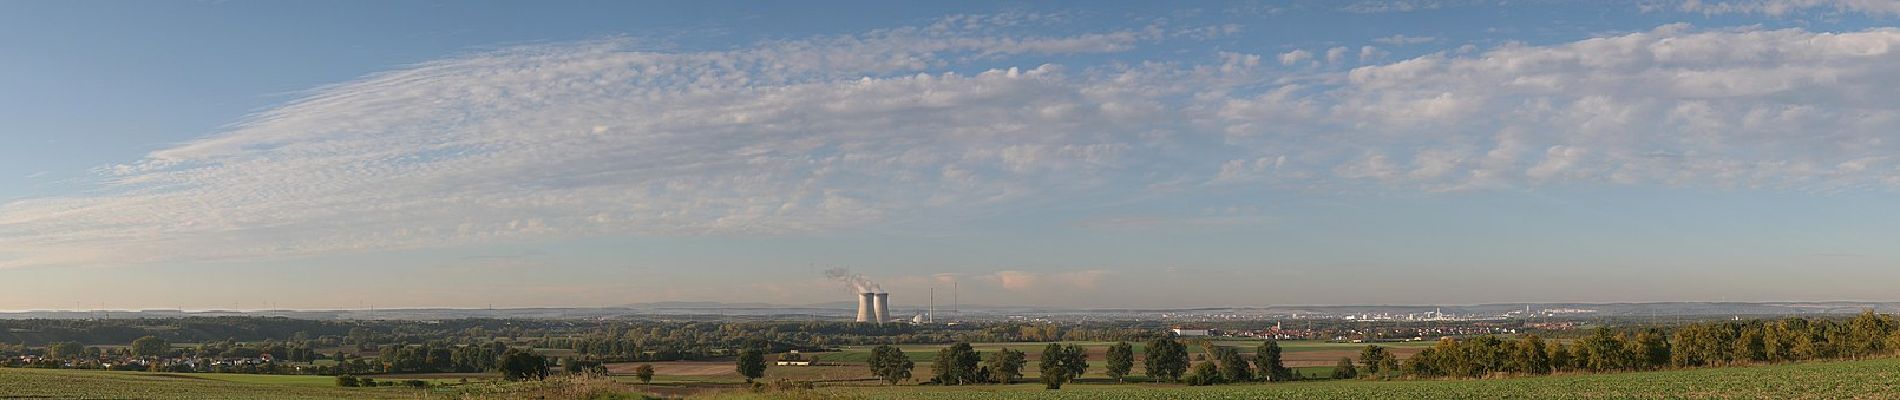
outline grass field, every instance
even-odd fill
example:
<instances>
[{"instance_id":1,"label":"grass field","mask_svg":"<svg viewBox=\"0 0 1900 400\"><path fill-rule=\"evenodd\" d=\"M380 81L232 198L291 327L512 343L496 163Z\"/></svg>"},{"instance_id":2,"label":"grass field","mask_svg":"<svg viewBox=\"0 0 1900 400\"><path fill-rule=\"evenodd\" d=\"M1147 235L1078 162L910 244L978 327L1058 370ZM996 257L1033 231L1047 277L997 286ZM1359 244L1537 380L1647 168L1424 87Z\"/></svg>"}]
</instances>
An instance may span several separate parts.
<instances>
[{"instance_id":1,"label":"grass field","mask_svg":"<svg viewBox=\"0 0 1900 400\"><path fill-rule=\"evenodd\" d=\"M1506 379L1450 381L1444 380L1379 382L1373 381L1325 381L1204 387L1175 387L1128 385L1072 385L1058 391L1046 391L1035 385L1015 385L1007 387L922 387L895 389L834 389L833 397L853 397L867 399L930 399L949 400L1006 399L1265 399L1600 399L1900 399L1900 359L1862 361L1822 362L1792 365L1613 374L1577 375Z\"/></svg>"},{"instance_id":2,"label":"grass field","mask_svg":"<svg viewBox=\"0 0 1900 400\"><path fill-rule=\"evenodd\" d=\"M332 377L219 374L172 374L100 371L0 368L0 398L105 399L415 399L421 392L406 388L334 388Z\"/></svg>"},{"instance_id":3,"label":"grass field","mask_svg":"<svg viewBox=\"0 0 1900 400\"><path fill-rule=\"evenodd\" d=\"M1900 359L1876 360L1618 374L1576 375L1488 380L1358 381L1321 381L1204 387L1140 384L1072 384L1059 391L1046 391L1034 383L1002 386L937 387L909 385L890 387L868 386L826 387L800 398L987 400L992 399L1266 399L1842 399L1900 399ZM0 398L105 399L425 399L444 397L408 388L337 388L324 385L329 377L216 374L168 374L70 370L0 369ZM675 385L653 386L653 390L676 395L702 392ZM774 398L769 396L727 393L712 398Z\"/></svg>"}]
</instances>

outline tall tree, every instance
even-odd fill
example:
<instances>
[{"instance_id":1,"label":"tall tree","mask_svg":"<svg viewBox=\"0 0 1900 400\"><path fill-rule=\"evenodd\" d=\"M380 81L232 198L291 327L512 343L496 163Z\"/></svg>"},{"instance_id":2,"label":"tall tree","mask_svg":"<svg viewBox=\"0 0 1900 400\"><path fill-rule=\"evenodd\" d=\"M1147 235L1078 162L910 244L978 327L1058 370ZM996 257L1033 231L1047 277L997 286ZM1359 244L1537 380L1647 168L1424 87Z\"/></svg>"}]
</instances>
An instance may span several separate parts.
<instances>
[{"instance_id":1,"label":"tall tree","mask_svg":"<svg viewBox=\"0 0 1900 400\"><path fill-rule=\"evenodd\" d=\"M756 348L749 348L742 351L739 355L736 361L736 371L746 378L746 382L750 383L763 376L767 366L762 349Z\"/></svg>"},{"instance_id":2,"label":"tall tree","mask_svg":"<svg viewBox=\"0 0 1900 400\"><path fill-rule=\"evenodd\" d=\"M1063 345L1056 343L1051 343L1044 347L1039 366L1040 379L1047 389L1059 389L1064 384L1085 373L1088 366L1086 359L1086 353L1079 347L1072 345Z\"/></svg>"},{"instance_id":3,"label":"tall tree","mask_svg":"<svg viewBox=\"0 0 1900 400\"><path fill-rule=\"evenodd\" d=\"M1131 343L1123 341L1111 346L1108 349L1105 356L1106 362L1107 374L1118 382L1123 381L1124 377L1132 370L1133 362L1133 352Z\"/></svg>"},{"instance_id":4,"label":"tall tree","mask_svg":"<svg viewBox=\"0 0 1900 400\"><path fill-rule=\"evenodd\" d=\"M163 356L170 353L171 347L169 343L164 340L157 337L148 335L139 338L131 342L130 349L134 355L141 356Z\"/></svg>"},{"instance_id":5,"label":"tall tree","mask_svg":"<svg viewBox=\"0 0 1900 400\"><path fill-rule=\"evenodd\" d=\"M981 356L968 342L959 342L940 350L933 364L933 374L939 383L945 385L960 385L980 382L984 377L979 376L978 365L981 360Z\"/></svg>"},{"instance_id":6,"label":"tall tree","mask_svg":"<svg viewBox=\"0 0 1900 400\"><path fill-rule=\"evenodd\" d=\"M1012 384L1014 380L1022 375L1022 370L1026 363L1026 356L1023 352L1007 348L1004 348L985 357L984 367L988 370L990 380L1004 384Z\"/></svg>"},{"instance_id":7,"label":"tall tree","mask_svg":"<svg viewBox=\"0 0 1900 400\"><path fill-rule=\"evenodd\" d=\"M55 359L72 359L80 357L85 353L85 346L77 342L68 341L54 343L48 346L47 353L48 357Z\"/></svg>"},{"instance_id":8,"label":"tall tree","mask_svg":"<svg viewBox=\"0 0 1900 400\"><path fill-rule=\"evenodd\" d=\"M1332 379L1354 379L1358 377L1358 371L1354 366L1352 360L1348 357L1342 357L1335 366L1331 374Z\"/></svg>"},{"instance_id":9,"label":"tall tree","mask_svg":"<svg viewBox=\"0 0 1900 400\"><path fill-rule=\"evenodd\" d=\"M1523 343L1517 347L1517 353L1514 359L1518 371L1522 373L1542 375L1551 373L1552 360L1547 350L1548 346L1542 338L1534 334L1523 337Z\"/></svg>"},{"instance_id":10,"label":"tall tree","mask_svg":"<svg viewBox=\"0 0 1900 400\"><path fill-rule=\"evenodd\" d=\"M869 362L872 373L888 384L892 385L911 378L914 362L899 348L889 345L881 345L873 348Z\"/></svg>"},{"instance_id":11,"label":"tall tree","mask_svg":"<svg viewBox=\"0 0 1900 400\"><path fill-rule=\"evenodd\" d=\"M1600 327L1590 336L1581 341L1586 351L1584 355L1587 369L1594 372L1613 371L1627 368L1626 360L1630 359L1628 350L1621 337L1606 327Z\"/></svg>"},{"instance_id":12,"label":"tall tree","mask_svg":"<svg viewBox=\"0 0 1900 400\"><path fill-rule=\"evenodd\" d=\"M1390 371L1382 371L1381 367L1385 365L1384 361L1388 355L1385 348L1377 345L1369 345L1361 350L1359 361L1364 368L1367 374L1373 377L1381 377L1383 373Z\"/></svg>"},{"instance_id":13,"label":"tall tree","mask_svg":"<svg viewBox=\"0 0 1900 400\"><path fill-rule=\"evenodd\" d=\"M1291 369L1286 367L1281 359L1283 351L1276 340L1268 339L1257 348L1255 354L1255 363L1266 378L1272 381L1285 381L1292 380L1294 376Z\"/></svg>"},{"instance_id":14,"label":"tall tree","mask_svg":"<svg viewBox=\"0 0 1900 400\"><path fill-rule=\"evenodd\" d=\"M546 357L534 353L526 350L510 348L502 355L500 369L505 379L510 380L543 380L548 376L550 365Z\"/></svg>"},{"instance_id":15,"label":"tall tree","mask_svg":"<svg viewBox=\"0 0 1900 400\"><path fill-rule=\"evenodd\" d=\"M1155 380L1179 381L1188 368L1190 362L1185 345L1170 337L1164 337L1149 342L1146 347L1146 358L1144 362L1147 376Z\"/></svg>"},{"instance_id":16,"label":"tall tree","mask_svg":"<svg viewBox=\"0 0 1900 400\"><path fill-rule=\"evenodd\" d=\"M1215 347L1215 355L1225 382L1244 382L1253 380L1253 373L1247 360L1243 359L1237 349L1230 347Z\"/></svg>"},{"instance_id":17,"label":"tall tree","mask_svg":"<svg viewBox=\"0 0 1900 400\"><path fill-rule=\"evenodd\" d=\"M1186 383L1191 386L1204 386L1215 385L1223 383L1225 378L1216 363L1212 361L1198 363L1193 369L1193 373L1187 376Z\"/></svg>"},{"instance_id":18,"label":"tall tree","mask_svg":"<svg viewBox=\"0 0 1900 400\"><path fill-rule=\"evenodd\" d=\"M1566 346L1559 342L1551 342L1547 345L1550 359L1550 364L1552 372L1559 371L1566 371L1570 370L1573 364L1572 355Z\"/></svg>"},{"instance_id":19,"label":"tall tree","mask_svg":"<svg viewBox=\"0 0 1900 400\"><path fill-rule=\"evenodd\" d=\"M1659 369L1669 366L1671 359L1671 351L1665 333L1656 328L1651 328L1637 334L1630 345L1634 363L1631 367L1641 369Z\"/></svg>"}]
</instances>

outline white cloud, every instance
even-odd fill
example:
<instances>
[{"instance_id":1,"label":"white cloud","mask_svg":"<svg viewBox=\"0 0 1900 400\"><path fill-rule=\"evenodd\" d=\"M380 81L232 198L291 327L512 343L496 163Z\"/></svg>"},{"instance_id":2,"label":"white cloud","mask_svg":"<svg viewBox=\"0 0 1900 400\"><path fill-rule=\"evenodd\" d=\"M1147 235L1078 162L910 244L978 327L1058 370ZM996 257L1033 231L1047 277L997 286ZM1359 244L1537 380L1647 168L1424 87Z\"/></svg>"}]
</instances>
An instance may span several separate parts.
<instances>
[{"instance_id":1,"label":"white cloud","mask_svg":"<svg viewBox=\"0 0 1900 400\"><path fill-rule=\"evenodd\" d=\"M1900 15L1900 1L1894 0L1742 0L1720 1L1686 0L1678 3L1674 9L1685 12L1709 14L1755 14L1771 16L1783 16L1813 12L1858 13L1882 16L1893 16ZM1663 9L1668 7L1650 3L1643 8L1650 10Z\"/></svg>"},{"instance_id":2,"label":"white cloud","mask_svg":"<svg viewBox=\"0 0 1900 400\"><path fill-rule=\"evenodd\" d=\"M1328 64L1340 64L1345 60L1346 54L1350 51L1345 47L1334 47L1327 50L1325 54L1325 59Z\"/></svg>"},{"instance_id":3,"label":"white cloud","mask_svg":"<svg viewBox=\"0 0 1900 400\"><path fill-rule=\"evenodd\" d=\"M1116 62L1070 66L1019 62L1075 52L1118 52L1172 35L1149 28L1058 36L1015 33L1002 27L1049 23L1039 18L959 19L928 26L888 29L857 35L774 41L726 51L667 53L622 40L530 46L430 62L320 89L307 98L260 113L223 132L113 168L100 190L0 204L0 266L124 264L161 261L255 259L601 235L770 235L833 230L931 218L946 220L1029 204L1089 204L1163 186L1257 185L1294 190L1406 189L1451 190L1565 184L1645 184L1805 190L1900 187L1900 165L1895 159L1900 98L1886 89L1900 83L1900 29L1820 34L1801 30L1697 30L1684 26L1542 46L1511 44L1480 51L1435 54L1345 70L1329 62L1346 54L1328 49L1327 65L1295 71L1256 68L1260 55L1209 51L1197 62ZM1311 65L1315 54L1300 49L1277 56L1282 65ZM1019 273L998 282L1090 281ZM1358 50L1362 62L1384 56L1369 45Z\"/></svg>"},{"instance_id":4,"label":"white cloud","mask_svg":"<svg viewBox=\"0 0 1900 400\"><path fill-rule=\"evenodd\" d=\"M1359 0L1346 5L1340 10L1352 13L1399 13L1437 9L1446 6L1443 2L1435 0Z\"/></svg>"},{"instance_id":5,"label":"white cloud","mask_svg":"<svg viewBox=\"0 0 1900 400\"><path fill-rule=\"evenodd\" d=\"M1314 53L1303 49L1297 49L1279 55L1279 60L1282 65L1291 66L1304 63L1313 59Z\"/></svg>"},{"instance_id":6,"label":"white cloud","mask_svg":"<svg viewBox=\"0 0 1900 400\"><path fill-rule=\"evenodd\" d=\"M1402 34L1398 34L1392 36L1373 39L1373 42L1383 44L1395 46L1402 46L1439 42L1439 38L1428 36L1410 36Z\"/></svg>"},{"instance_id":7,"label":"white cloud","mask_svg":"<svg viewBox=\"0 0 1900 400\"><path fill-rule=\"evenodd\" d=\"M1816 33L1797 29L1696 31L1684 26L1664 26L1653 31L1598 38L1550 46L1508 45L1468 55L1437 54L1350 70L1339 84L1321 90L1305 89L1302 96L1261 95L1228 101L1236 109L1296 108L1313 118L1235 112L1219 114L1226 133L1264 147L1294 139L1306 144L1283 170L1325 170L1346 181L1437 190L1565 182L1646 183L1797 190L1888 186L1895 164L1885 159L1867 160L1875 165L1828 168L1894 151L1892 125L1899 116L1900 97L1874 91L1893 84L1900 30L1884 29L1842 33ZM1214 181L1251 182L1232 168L1221 168Z\"/></svg>"}]
</instances>

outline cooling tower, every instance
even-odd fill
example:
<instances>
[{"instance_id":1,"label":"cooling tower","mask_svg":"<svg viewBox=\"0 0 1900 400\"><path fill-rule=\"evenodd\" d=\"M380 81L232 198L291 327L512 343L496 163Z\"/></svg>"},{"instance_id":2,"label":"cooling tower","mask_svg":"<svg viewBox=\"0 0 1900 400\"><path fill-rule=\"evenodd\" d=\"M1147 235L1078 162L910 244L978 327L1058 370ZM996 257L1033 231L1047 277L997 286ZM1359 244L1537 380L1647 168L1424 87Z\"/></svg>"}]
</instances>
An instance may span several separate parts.
<instances>
[{"instance_id":1,"label":"cooling tower","mask_svg":"<svg viewBox=\"0 0 1900 400\"><path fill-rule=\"evenodd\" d=\"M875 293L874 298L873 308L877 324L881 324L890 320L888 305L888 293Z\"/></svg>"},{"instance_id":2,"label":"cooling tower","mask_svg":"<svg viewBox=\"0 0 1900 400\"><path fill-rule=\"evenodd\" d=\"M874 318L873 309L874 297L874 293L861 293L858 306L856 322L872 322Z\"/></svg>"}]
</instances>

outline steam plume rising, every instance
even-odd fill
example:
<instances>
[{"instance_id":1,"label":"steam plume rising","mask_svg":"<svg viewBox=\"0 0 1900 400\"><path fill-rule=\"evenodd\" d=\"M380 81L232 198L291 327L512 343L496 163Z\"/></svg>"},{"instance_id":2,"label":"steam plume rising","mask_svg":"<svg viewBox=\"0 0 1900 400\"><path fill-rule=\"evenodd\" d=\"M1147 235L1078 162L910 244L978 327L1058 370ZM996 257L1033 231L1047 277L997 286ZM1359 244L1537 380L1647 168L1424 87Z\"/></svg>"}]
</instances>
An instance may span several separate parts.
<instances>
[{"instance_id":1,"label":"steam plume rising","mask_svg":"<svg viewBox=\"0 0 1900 400\"><path fill-rule=\"evenodd\" d=\"M847 268L841 267L836 267L825 270L824 273L827 278L835 280L845 284L852 288L857 293L882 293L883 291L880 286L863 275L854 272Z\"/></svg>"}]
</instances>

